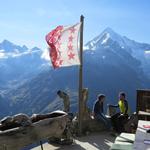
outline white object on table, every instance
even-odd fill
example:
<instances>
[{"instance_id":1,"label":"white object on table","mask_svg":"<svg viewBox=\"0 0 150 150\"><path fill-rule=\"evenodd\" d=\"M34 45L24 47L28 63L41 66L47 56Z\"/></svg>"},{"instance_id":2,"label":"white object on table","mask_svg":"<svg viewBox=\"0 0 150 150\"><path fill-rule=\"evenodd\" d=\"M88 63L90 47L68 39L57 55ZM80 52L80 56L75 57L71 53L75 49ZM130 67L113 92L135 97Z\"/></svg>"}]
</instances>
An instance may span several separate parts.
<instances>
[{"instance_id":1,"label":"white object on table","mask_svg":"<svg viewBox=\"0 0 150 150\"><path fill-rule=\"evenodd\" d=\"M138 115L150 116L150 112L140 111L139 110Z\"/></svg>"},{"instance_id":2,"label":"white object on table","mask_svg":"<svg viewBox=\"0 0 150 150\"><path fill-rule=\"evenodd\" d=\"M149 129L148 128L144 128L144 126L146 126L150 125L150 121L146 121L140 120L139 119L138 126L135 137L135 141L133 146L133 150L150 150L150 144L148 144L150 140L150 133L145 132ZM144 142L145 141L147 142Z\"/></svg>"}]
</instances>

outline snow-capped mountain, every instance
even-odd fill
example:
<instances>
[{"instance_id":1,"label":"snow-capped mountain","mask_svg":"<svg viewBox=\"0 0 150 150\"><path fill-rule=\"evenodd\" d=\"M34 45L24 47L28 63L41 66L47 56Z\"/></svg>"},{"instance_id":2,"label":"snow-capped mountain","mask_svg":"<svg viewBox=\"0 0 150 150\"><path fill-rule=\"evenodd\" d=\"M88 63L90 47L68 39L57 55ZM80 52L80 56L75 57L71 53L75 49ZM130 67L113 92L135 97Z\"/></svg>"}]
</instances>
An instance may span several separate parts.
<instances>
[{"instance_id":1,"label":"snow-capped mountain","mask_svg":"<svg viewBox=\"0 0 150 150\"><path fill-rule=\"evenodd\" d=\"M108 49L106 48L110 48L115 52L113 47L112 49L112 43L117 45L120 46L120 51L125 51L131 54L131 56L135 58L140 61L142 69L143 68L144 73L150 78L150 44L142 43L137 42L133 40L131 40L125 36L122 36L115 32L110 28L106 28L102 33L92 40L88 42L85 46L85 50L91 49L89 50L95 50L103 48ZM116 56L117 55L120 53L116 52ZM128 60L129 58L127 57L126 59Z\"/></svg>"},{"instance_id":2,"label":"snow-capped mountain","mask_svg":"<svg viewBox=\"0 0 150 150\"><path fill-rule=\"evenodd\" d=\"M89 103L88 103L91 108L96 98L97 94L102 93L107 94L107 103L117 103L118 91L124 91L127 93L127 97L132 110L135 110L136 98L136 89L143 88L150 88L150 80L146 77L149 77L150 73L150 69L148 64L150 59L150 44L145 44L134 41L127 38L116 33L110 28L106 28L100 35L90 41L85 45L83 71L84 69L84 87L88 87L89 91ZM12 51L8 51L3 47L1 53L5 52L6 58L0 59L0 64L2 72L2 76L0 79L0 85L5 84L6 80L9 79L9 90L2 92L1 97L2 100L6 100L7 104L5 110L9 110L3 113L6 114L10 114L10 110L13 115L14 113L24 112L29 114L33 113L46 112L51 111L57 108L58 110L62 105L62 104L57 97L56 92L60 89L64 90L69 91L73 112L77 107L78 79L78 67L74 67L62 68L55 70L48 66L47 68L47 62L42 58L49 58L47 51L42 52L40 49L36 48L29 50L27 47L26 50L19 50L19 48L17 52L15 47ZM13 53L13 55L8 55L9 53ZM14 58L14 54L18 56ZM44 64L44 69L41 69ZM17 85L15 87L12 85ZM0 107L1 110L1 104Z\"/></svg>"},{"instance_id":3,"label":"snow-capped mountain","mask_svg":"<svg viewBox=\"0 0 150 150\"><path fill-rule=\"evenodd\" d=\"M116 33L110 28L109 27L107 28L99 35L90 41L85 45L85 49L95 50L99 47L106 46L106 47L110 45L108 45L109 40L117 41L121 47L124 47L124 41L123 37Z\"/></svg>"},{"instance_id":4,"label":"snow-capped mountain","mask_svg":"<svg viewBox=\"0 0 150 150\"><path fill-rule=\"evenodd\" d=\"M43 59L41 57L43 53L43 52L40 48L36 47L30 49L26 46L25 45L21 46L14 44L7 40L4 40L4 41L0 43L0 72L1 70L0 77L1 75L0 82L1 83L0 86L2 88L8 87L10 88L14 85L18 85L18 83L20 84L19 80L24 81L27 79L31 78L35 75L37 74L44 69L45 64L47 64L47 62Z\"/></svg>"},{"instance_id":5,"label":"snow-capped mountain","mask_svg":"<svg viewBox=\"0 0 150 150\"><path fill-rule=\"evenodd\" d=\"M11 42L7 40L5 40L1 43L0 44L0 59L5 59L9 58L18 57L29 54L37 53L37 52L41 53L41 49L37 48L39 47L35 47L31 49L30 49L24 45L22 46L16 45Z\"/></svg>"},{"instance_id":6,"label":"snow-capped mountain","mask_svg":"<svg viewBox=\"0 0 150 150\"><path fill-rule=\"evenodd\" d=\"M4 50L6 52L20 52L18 51L22 52L28 50L28 48L24 45L22 46L16 45L11 42L7 40L4 40L4 42L3 40L1 44L0 42L0 50Z\"/></svg>"},{"instance_id":7,"label":"snow-capped mountain","mask_svg":"<svg viewBox=\"0 0 150 150\"><path fill-rule=\"evenodd\" d=\"M117 42L120 46L123 49L127 49L132 50L128 52L132 52L134 56L138 55L139 52L142 51L144 52L150 50L150 44L142 43L137 42L133 40L131 40L125 36L120 35L112 30L112 29L108 27L109 28L107 28L99 35L90 41L85 45L86 49L90 49L94 50L98 47L102 47L101 46L105 47L109 46L109 42L112 41Z\"/></svg>"},{"instance_id":8,"label":"snow-capped mountain","mask_svg":"<svg viewBox=\"0 0 150 150\"><path fill-rule=\"evenodd\" d=\"M117 103L118 91L124 91L127 93L127 97L132 110L135 110L136 98L136 89L141 88L149 88L150 80L146 77L146 73L143 72L143 65L140 58L136 57L139 55L134 55L135 51L140 52L146 56L142 59L148 58L148 54L144 54L150 52L144 51L149 48L149 44L142 44L129 39L120 35L116 33L111 29L107 28L98 36L89 42L85 46L83 71L84 69L84 87L88 87L89 91L89 103L88 103L91 108L96 98L97 94L102 93L107 94L107 103ZM56 91L60 89L69 91L71 99L72 111L76 110L77 106L78 80L78 67L74 67L62 68L56 70L52 69L43 70L42 72L32 78L28 80L18 87L11 90L5 93L5 97L10 105L10 110L12 110L12 113L24 112L29 114L34 113L44 112L51 111L57 108L61 108L62 104L57 97ZM42 54L43 57L47 56L46 52L44 55ZM138 47L138 50L134 49Z\"/></svg>"}]
</instances>

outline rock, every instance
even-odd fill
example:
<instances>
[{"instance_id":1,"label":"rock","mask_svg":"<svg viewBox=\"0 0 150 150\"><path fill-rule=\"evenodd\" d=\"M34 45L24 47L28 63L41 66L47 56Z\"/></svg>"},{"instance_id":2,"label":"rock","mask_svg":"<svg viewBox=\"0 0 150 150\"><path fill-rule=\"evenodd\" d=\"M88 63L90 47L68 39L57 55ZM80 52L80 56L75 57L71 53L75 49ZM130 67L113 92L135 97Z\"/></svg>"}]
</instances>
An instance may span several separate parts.
<instances>
[{"instance_id":1,"label":"rock","mask_svg":"<svg viewBox=\"0 0 150 150\"><path fill-rule=\"evenodd\" d=\"M30 117L25 114L18 114L16 115L11 117L9 116L4 118L0 121L1 125L0 126L0 130L2 131L18 127L23 126L28 126L32 124L31 119L30 121Z\"/></svg>"},{"instance_id":2,"label":"rock","mask_svg":"<svg viewBox=\"0 0 150 150\"><path fill-rule=\"evenodd\" d=\"M13 118L13 122L21 125L22 126L28 126L32 124L32 123L29 116L25 114L20 113L20 114L15 115Z\"/></svg>"},{"instance_id":3,"label":"rock","mask_svg":"<svg viewBox=\"0 0 150 150\"><path fill-rule=\"evenodd\" d=\"M98 132L106 129L103 123L95 119L90 118L92 119L88 120L84 120L83 123L83 132L89 131L92 132Z\"/></svg>"}]
</instances>

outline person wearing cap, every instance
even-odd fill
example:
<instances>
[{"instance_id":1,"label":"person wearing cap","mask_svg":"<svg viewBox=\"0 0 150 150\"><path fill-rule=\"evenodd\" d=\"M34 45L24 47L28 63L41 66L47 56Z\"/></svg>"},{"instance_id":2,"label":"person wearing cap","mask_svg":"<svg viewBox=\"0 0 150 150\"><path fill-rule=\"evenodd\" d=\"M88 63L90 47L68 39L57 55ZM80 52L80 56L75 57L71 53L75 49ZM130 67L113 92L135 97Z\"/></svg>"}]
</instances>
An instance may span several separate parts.
<instances>
[{"instance_id":1,"label":"person wearing cap","mask_svg":"<svg viewBox=\"0 0 150 150\"><path fill-rule=\"evenodd\" d=\"M104 94L100 94L97 96L97 100L95 102L93 110L94 116L95 119L103 122L105 126L109 129L111 129L111 123L110 122L106 117L104 113L103 102L104 104L105 98L106 96Z\"/></svg>"}]
</instances>

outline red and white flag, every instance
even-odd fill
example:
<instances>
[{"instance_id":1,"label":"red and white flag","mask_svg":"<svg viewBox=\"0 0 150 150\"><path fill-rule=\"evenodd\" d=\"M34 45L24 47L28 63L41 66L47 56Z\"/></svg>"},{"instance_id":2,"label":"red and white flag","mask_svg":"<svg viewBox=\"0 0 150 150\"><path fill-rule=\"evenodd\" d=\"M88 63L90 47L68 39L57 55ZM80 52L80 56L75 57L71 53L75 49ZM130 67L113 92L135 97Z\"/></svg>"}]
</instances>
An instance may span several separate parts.
<instances>
[{"instance_id":1,"label":"red and white flag","mask_svg":"<svg viewBox=\"0 0 150 150\"><path fill-rule=\"evenodd\" d=\"M50 57L54 68L58 68L64 66L66 66L79 65L80 63L78 49L78 40L80 28L81 23L79 23L72 26L61 26L55 27L57 28L53 30L48 34L46 36L46 40L48 44L50 47Z\"/></svg>"}]
</instances>

